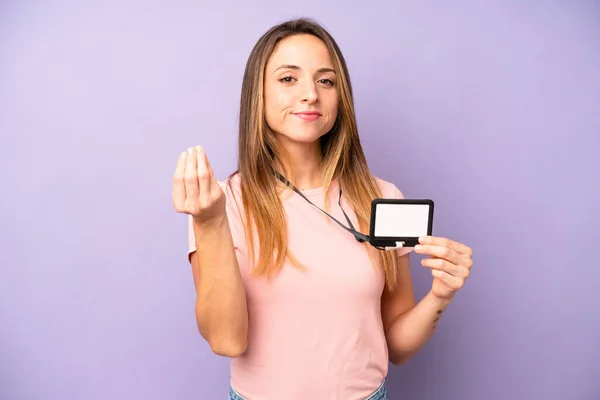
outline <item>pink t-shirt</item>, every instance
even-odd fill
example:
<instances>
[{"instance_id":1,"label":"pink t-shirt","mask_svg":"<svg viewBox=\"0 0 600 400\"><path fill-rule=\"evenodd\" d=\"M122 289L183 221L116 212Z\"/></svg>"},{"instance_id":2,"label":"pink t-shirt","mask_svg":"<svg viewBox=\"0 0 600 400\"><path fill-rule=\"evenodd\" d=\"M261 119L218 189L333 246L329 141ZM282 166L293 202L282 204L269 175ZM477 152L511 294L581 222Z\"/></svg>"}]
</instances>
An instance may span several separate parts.
<instances>
[{"instance_id":1,"label":"pink t-shirt","mask_svg":"<svg viewBox=\"0 0 600 400\"><path fill-rule=\"evenodd\" d=\"M246 290L249 319L248 346L245 354L231 360L231 385L240 395L249 400L271 400L275 399L298 400L364 400L380 386L388 371L388 353L382 322L380 303L385 281L383 269L373 267L365 249L352 235L293 191L282 197L288 226L288 244L293 254L308 269L301 272L287 261L280 275L268 282L263 277L250 277L251 266L241 218L243 214L238 174L232 178L233 193L227 186L227 212L237 257ZM329 190L330 214L344 224L346 220L338 205L339 190L335 181ZM395 185L377 178L384 198L403 198L402 194ZM311 202L325 210L323 200L323 188L301 191ZM356 228L358 224L354 213L342 195L342 206ZM195 240L190 217L189 230L189 253L195 251ZM400 256L410 252L413 248L402 248L395 251ZM224 189L225 183L219 182Z\"/></svg>"}]
</instances>

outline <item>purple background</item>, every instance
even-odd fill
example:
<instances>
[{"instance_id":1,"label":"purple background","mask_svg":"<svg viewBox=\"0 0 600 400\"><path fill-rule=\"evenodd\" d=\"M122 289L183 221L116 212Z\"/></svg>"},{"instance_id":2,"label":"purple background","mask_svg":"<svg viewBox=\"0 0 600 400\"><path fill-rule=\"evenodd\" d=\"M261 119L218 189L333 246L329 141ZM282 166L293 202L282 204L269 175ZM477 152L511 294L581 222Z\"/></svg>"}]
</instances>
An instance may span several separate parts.
<instances>
[{"instance_id":1,"label":"purple background","mask_svg":"<svg viewBox=\"0 0 600 400\"><path fill-rule=\"evenodd\" d=\"M178 153L193 144L203 145L220 180L235 168L239 94L245 61L256 40L270 26L293 16L314 16L332 32L346 56L353 80L361 139L374 174L395 183L408 196L436 200L434 233L467 243L474 248L474 272L448 311L432 341L409 364L389 370L390 399L600 399L600 320L598 246L600 91L600 3L592 2L457 1L450 4L429 2L343 2L303 1L301 6L267 0L252 2L132 1L74 2L0 2L0 353L0 398L4 400L127 399L225 399L228 382L228 359L213 355L197 331L194 314L195 293L187 259L186 217L175 213L171 203L171 179ZM431 278L415 256L412 263L418 298L430 288Z\"/></svg>"}]
</instances>

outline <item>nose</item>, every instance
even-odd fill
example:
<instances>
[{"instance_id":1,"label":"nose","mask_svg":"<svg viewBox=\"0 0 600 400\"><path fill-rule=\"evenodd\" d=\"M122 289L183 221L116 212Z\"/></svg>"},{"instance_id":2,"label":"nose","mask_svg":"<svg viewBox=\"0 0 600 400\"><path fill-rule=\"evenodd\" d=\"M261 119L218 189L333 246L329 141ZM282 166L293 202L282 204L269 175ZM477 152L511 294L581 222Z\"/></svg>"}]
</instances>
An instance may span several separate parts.
<instances>
[{"instance_id":1,"label":"nose","mask_svg":"<svg viewBox=\"0 0 600 400\"><path fill-rule=\"evenodd\" d=\"M318 94L315 83L313 82L307 82L302 88L302 92L301 99L303 103L313 104L314 103L318 101Z\"/></svg>"}]
</instances>

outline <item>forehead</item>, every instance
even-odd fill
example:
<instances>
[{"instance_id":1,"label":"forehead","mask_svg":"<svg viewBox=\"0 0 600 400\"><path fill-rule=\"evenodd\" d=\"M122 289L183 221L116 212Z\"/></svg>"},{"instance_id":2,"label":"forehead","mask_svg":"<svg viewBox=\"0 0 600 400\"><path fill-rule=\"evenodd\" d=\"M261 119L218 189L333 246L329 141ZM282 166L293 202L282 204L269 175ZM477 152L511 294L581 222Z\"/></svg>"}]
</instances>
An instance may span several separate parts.
<instances>
[{"instance_id":1,"label":"forehead","mask_svg":"<svg viewBox=\"0 0 600 400\"><path fill-rule=\"evenodd\" d=\"M303 34L291 36L281 40L276 46L267 63L267 69L274 69L283 64L297 65L302 68L315 69L326 67L333 68L333 64L328 50L325 44L318 38L312 35Z\"/></svg>"}]
</instances>

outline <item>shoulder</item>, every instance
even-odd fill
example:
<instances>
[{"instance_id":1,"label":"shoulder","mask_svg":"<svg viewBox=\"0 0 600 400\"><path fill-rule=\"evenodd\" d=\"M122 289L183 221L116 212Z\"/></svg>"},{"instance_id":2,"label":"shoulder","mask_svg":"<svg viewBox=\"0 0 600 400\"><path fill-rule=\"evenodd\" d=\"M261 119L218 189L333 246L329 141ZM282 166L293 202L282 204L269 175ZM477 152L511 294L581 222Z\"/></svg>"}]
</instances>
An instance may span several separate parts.
<instances>
[{"instance_id":1,"label":"shoulder","mask_svg":"<svg viewBox=\"0 0 600 400\"><path fill-rule=\"evenodd\" d=\"M382 193L382 198L404 199L404 194L395 184L391 182L378 177L374 177Z\"/></svg>"},{"instance_id":2,"label":"shoulder","mask_svg":"<svg viewBox=\"0 0 600 400\"><path fill-rule=\"evenodd\" d=\"M225 194L226 200L228 217L230 217L230 223L234 217L237 221L243 218L243 205L241 187L241 181L239 173L229 176L224 179L217 181Z\"/></svg>"},{"instance_id":3,"label":"shoulder","mask_svg":"<svg viewBox=\"0 0 600 400\"><path fill-rule=\"evenodd\" d=\"M241 193L240 176L238 172L236 174L217 181L220 187L222 188L226 195L227 201L233 201L237 203L241 203Z\"/></svg>"},{"instance_id":4,"label":"shoulder","mask_svg":"<svg viewBox=\"0 0 600 400\"><path fill-rule=\"evenodd\" d=\"M235 173L234 175L228 176L221 180L218 180L219 185L225 190L226 186L228 190L232 190L236 193L240 191L240 177L239 173Z\"/></svg>"}]
</instances>

